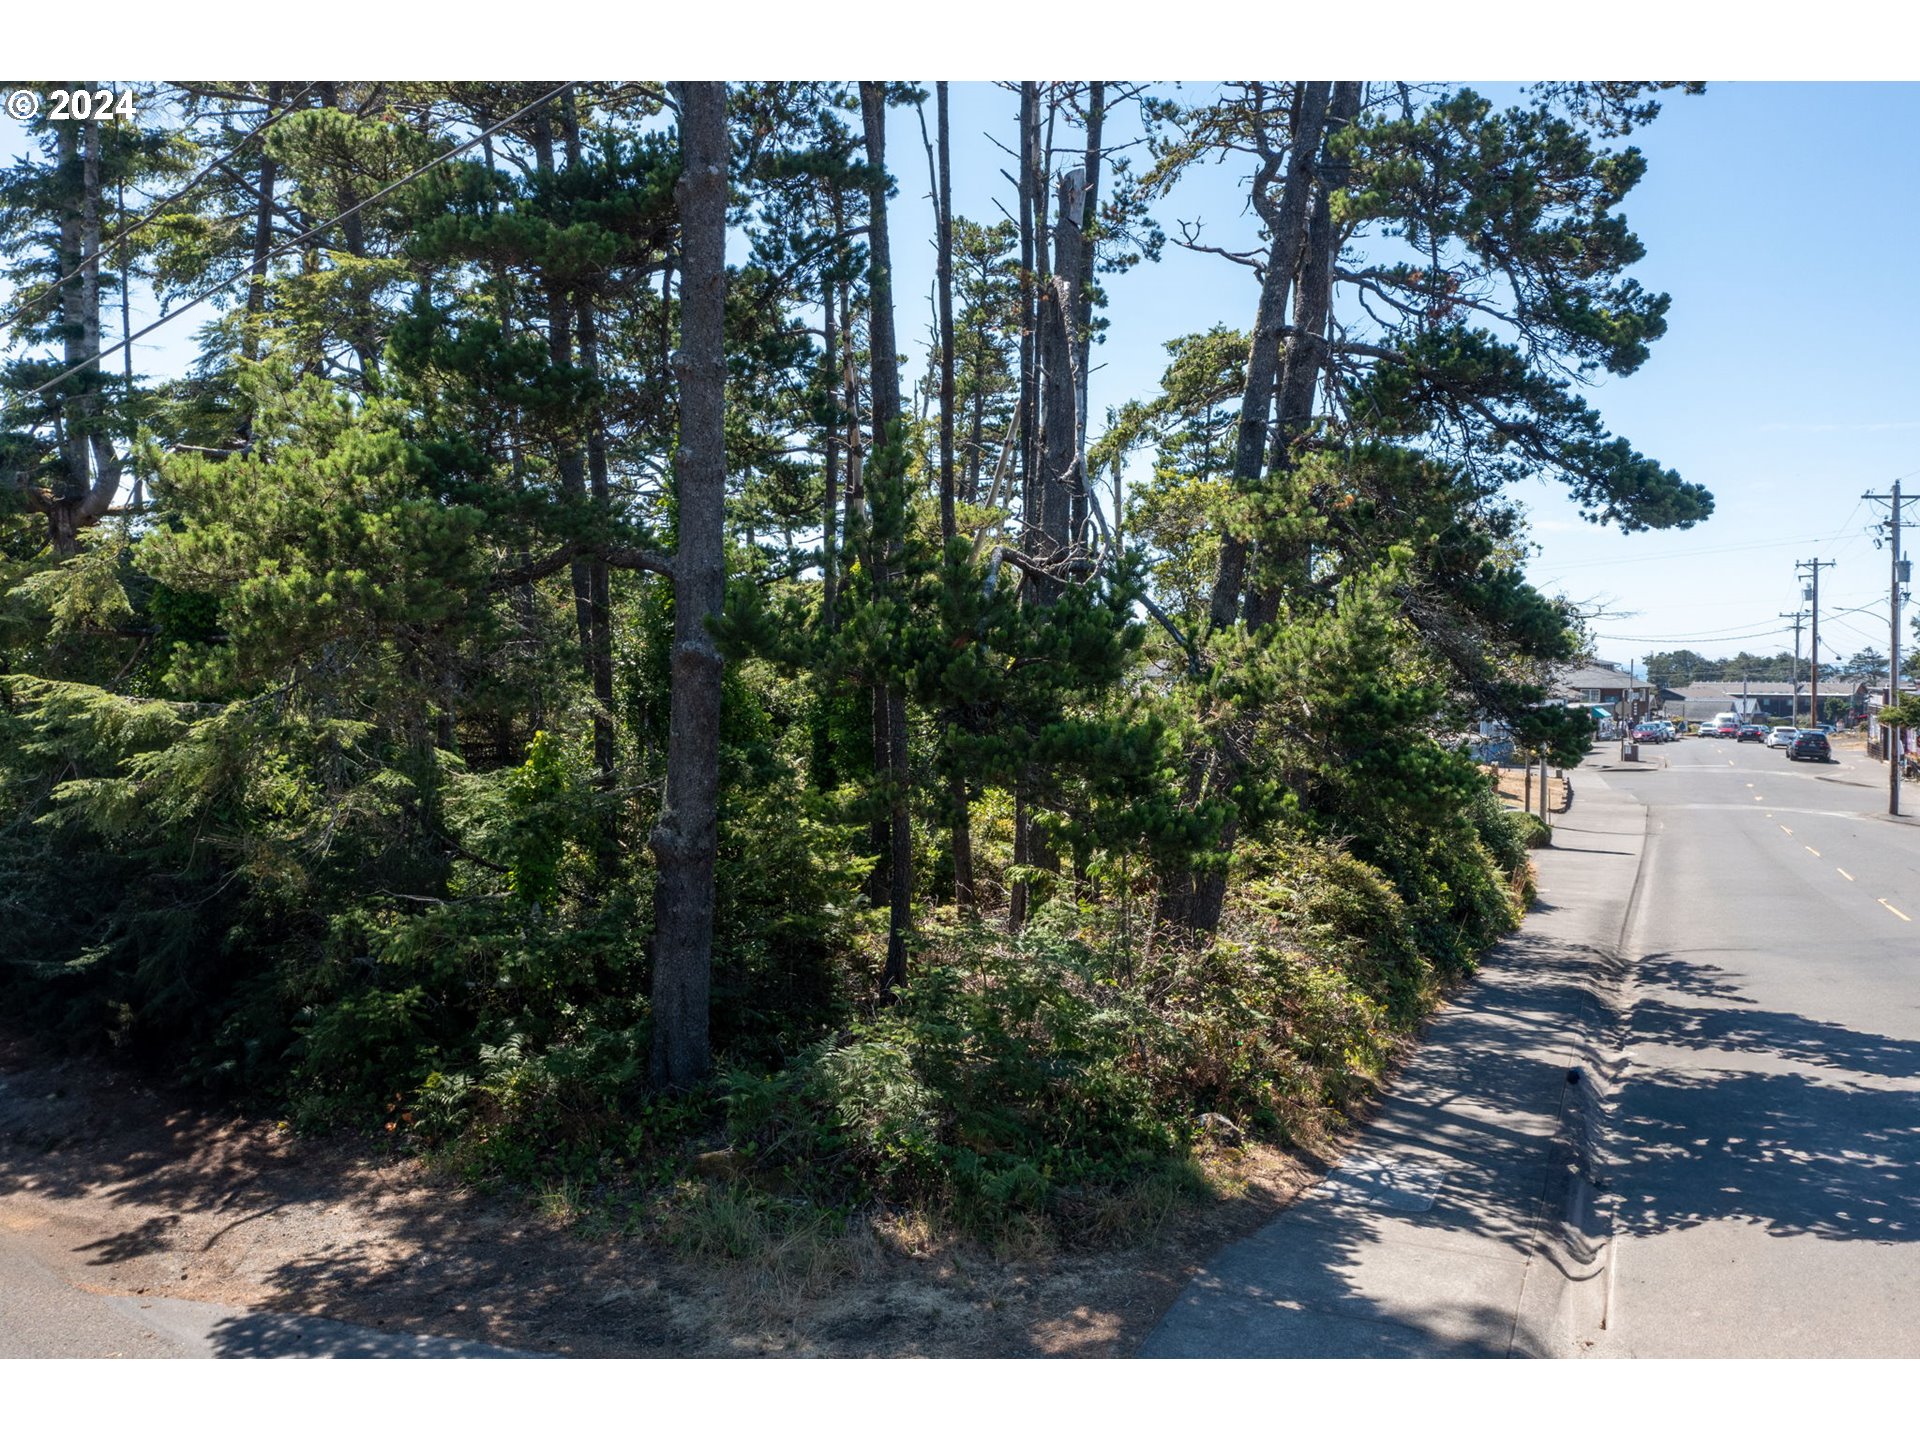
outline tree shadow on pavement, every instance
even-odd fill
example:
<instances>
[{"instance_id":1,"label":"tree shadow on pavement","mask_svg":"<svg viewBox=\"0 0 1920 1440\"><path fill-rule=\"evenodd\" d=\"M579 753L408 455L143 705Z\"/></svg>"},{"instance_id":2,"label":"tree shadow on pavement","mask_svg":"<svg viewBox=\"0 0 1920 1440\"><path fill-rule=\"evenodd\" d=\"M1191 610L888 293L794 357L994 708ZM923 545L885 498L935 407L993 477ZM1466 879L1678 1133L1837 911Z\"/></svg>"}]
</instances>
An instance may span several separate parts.
<instances>
[{"instance_id":1,"label":"tree shadow on pavement","mask_svg":"<svg viewBox=\"0 0 1920 1440\"><path fill-rule=\"evenodd\" d=\"M1771 1234L1892 1243L1920 1239L1920 1189L1911 1181L1920 1166L1920 1130L1915 1124L1920 1044L1784 1011L1757 1009L1722 968L1670 954L1650 956L1641 978L1662 988L1634 1005L1632 1028L1637 1044L1695 1052L1703 1067L1637 1066L1620 1093L1614 1130L1620 1222L1630 1233L1646 1235L1728 1219L1761 1225Z\"/></svg>"},{"instance_id":2,"label":"tree shadow on pavement","mask_svg":"<svg viewBox=\"0 0 1920 1440\"><path fill-rule=\"evenodd\" d=\"M1523 933L1499 947L1461 1004L1439 1012L1356 1146L1321 1186L1254 1236L1223 1252L1177 1302L1145 1349L1151 1355L1296 1357L1489 1356L1551 1353L1554 1344L1524 1314L1525 1288L1587 1278L1598 1262L1590 1240L1561 1234L1544 1243L1564 1212L1568 1174L1584 1168L1583 1128L1595 1057L1574 1036L1598 1032L1608 1018L1594 999L1594 986L1611 962L1594 949ZM1428 1176L1424 1193L1404 1177Z\"/></svg>"}]
</instances>

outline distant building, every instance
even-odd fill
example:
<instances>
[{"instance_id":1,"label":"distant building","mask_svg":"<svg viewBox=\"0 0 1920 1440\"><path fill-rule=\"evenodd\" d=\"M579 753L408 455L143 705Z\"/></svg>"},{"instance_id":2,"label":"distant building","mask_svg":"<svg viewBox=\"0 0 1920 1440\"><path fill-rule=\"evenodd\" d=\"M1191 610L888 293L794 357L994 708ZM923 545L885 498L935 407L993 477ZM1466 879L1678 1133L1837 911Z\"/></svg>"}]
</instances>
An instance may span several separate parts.
<instances>
[{"instance_id":1,"label":"distant building","mask_svg":"<svg viewBox=\"0 0 1920 1440\"><path fill-rule=\"evenodd\" d=\"M1677 687L1667 705L1668 715L1692 721L1709 721L1717 714L1728 711L1790 725L1796 712L1805 720L1810 699L1808 680L1798 681L1733 681L1699 682ZM1887 684L1885 676L1868 682L1823 676L1820 685L1822 709L1830 715L1836 697L1845 701L1847 708L1842 717L1850 723L1884 704Z\"/></svg>"},{"instance_id":2,"label":"distant building","mask_svg":"<svg viewBox=\"0 0 1920 1440\"><path fill-rule=\"evenodd\" d=\"M1656 690L1648 680L1614 666L1603 664L1557 668L1550 672L1547 684L1549 698L1569 703L1583 703L1597 712L1604 711L1608 718L1625 719L1659 709L1663 701L1675 692L1663 689Z\"/></svg>"}]
</instances>

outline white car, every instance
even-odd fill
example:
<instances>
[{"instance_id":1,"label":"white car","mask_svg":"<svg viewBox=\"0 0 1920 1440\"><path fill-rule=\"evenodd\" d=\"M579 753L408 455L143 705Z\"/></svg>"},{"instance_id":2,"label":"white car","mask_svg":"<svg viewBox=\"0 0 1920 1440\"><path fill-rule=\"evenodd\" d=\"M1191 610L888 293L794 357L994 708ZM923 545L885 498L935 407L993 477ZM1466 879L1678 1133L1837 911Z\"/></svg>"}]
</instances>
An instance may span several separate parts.
<instances>
[{"instance_id":1,"label":"white car","mask_svg":"<svg viewBox=\"0 0 1920 1440\"><path fill-rule=\"evenodd\" d=\"M1770 732L1765 742L1768 748L1788 748L1798 732L1794 727L1776 726Z\"/></svg>"}]
</instances>

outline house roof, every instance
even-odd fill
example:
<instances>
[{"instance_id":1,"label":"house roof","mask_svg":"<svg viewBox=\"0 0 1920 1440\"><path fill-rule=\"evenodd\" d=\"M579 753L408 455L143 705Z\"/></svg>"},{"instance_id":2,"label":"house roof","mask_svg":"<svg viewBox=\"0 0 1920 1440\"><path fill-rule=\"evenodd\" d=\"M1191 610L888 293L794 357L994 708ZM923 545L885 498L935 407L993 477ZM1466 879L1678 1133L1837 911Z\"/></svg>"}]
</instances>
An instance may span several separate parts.
<instances>
[{"instance_id":1,"label":"house roof","mask_svg":"<svg viewBox=\"0 0 1920 1440\"><path fill-rule=\"evenodd\" d=\"M1783 681L1732 681L1700 682L1676 687L1669 692L1686 701L1708 701L1718 699L1736 699L1741 697L1788 696L1807 693L1810 684L1804 677L1797 685ZM1820 687L1823 693L1833 695L1854 693L1863 686L1868 690L1885 689L1887 681L1884 676L1872 681L1862 682L1855 679L1823 676Z\"/></svg>"},{"instance_id":2,"label":"house roof","mask_svg":"<svg viewBox=\"0 0 1920 1440\"><path fill-rule=\"evenodd\" d=\"M1650 689L1649 682L1644 678L1637 678L1624 671L1609 666L1591 665L1557 668L1550 672L1548 684L1556 692L1576 692L1588 689L1615 690Z\"/></svg>"},{"instance_id":3,"label":"house roof","mask_svg":"<svg viewBox=\"0 0 1920 1440\"><path fill-rule=\"evenodd\" d=\"M1575 701L1588 699L1588 692L1618 692L1623 695L1634 694L1647 695L1655 689L1647 679L1607 665L1591 665L1555 668L1548 673L1548 693L1551 698ZM1671 690L1660 690L1659 699L1677 698Z\"/></svg>"}]
</instances>

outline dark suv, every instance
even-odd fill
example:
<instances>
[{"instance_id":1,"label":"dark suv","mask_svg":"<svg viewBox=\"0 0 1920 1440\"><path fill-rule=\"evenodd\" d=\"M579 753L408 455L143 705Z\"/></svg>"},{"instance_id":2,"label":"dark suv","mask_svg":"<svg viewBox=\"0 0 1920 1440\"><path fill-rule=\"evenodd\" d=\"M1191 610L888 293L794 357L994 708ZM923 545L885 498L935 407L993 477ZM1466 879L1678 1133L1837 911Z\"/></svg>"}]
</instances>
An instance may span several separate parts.
<instances>
[{"instance_id":1,"label":"dark suv","mask_svg":"<svg viewBox=\"0 0 1920 1440\"><path fill-rule=\"evenodd\" d=\"M1737 734L1738 741L1743 743L1751 741L1764 743L1768 732L1766 727L1758 724L1744 723L1739 728Z\"/></svg>"},{"instance_id":2,"label":"dark suv","mask_svg":"<svg viewBox=\"0 0 1920 1440\"><path fill-rule=\"evenodd\" d=\"M1821 761L1831 761L1831 749L1826 735L1816 730L1802 730L1797 733L1787 748L1789 759L1796 761L1806 759Z\"/></svg>"}]
</instances>

